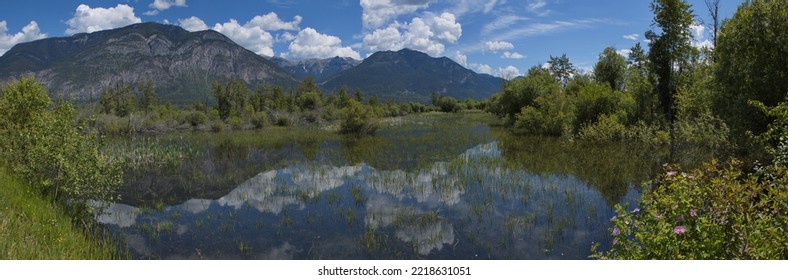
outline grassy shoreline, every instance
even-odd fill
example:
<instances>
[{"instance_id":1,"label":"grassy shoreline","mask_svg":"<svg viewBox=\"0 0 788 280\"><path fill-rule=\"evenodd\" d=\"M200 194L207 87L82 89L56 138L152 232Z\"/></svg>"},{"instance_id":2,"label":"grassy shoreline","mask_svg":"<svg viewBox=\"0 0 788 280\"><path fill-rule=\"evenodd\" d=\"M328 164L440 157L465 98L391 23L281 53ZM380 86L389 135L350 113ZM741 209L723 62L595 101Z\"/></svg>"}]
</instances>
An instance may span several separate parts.
<instances>
[{"instance_id":1,"label":"grassy shoreline","mask_svg":"<svg viewBox=\"0 0 788 280\"><path fill-rule=\"evenodd\" d=\"M0 259L33 260L95 260L118 259L120 255L117 249L109 240L102 240L88 235L72 224L71 219L64 211L50 201L42 197L22 182L10 175L7 171L0 169Z\"/></svg>"}]
</instances>

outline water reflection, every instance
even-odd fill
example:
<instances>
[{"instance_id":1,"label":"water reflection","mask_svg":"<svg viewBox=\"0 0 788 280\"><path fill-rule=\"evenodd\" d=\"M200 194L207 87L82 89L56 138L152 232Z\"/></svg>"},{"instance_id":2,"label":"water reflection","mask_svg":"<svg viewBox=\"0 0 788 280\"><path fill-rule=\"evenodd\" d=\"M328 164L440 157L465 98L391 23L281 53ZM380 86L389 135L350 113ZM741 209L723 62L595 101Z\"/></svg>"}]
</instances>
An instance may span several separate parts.
<instances>
[{"instance_id":1,"label":"water reflection","mask_svg":"<svg viewBox=\"0 0 788 280\"><path fill-rule=\"evenodd\" d=\"M439 161L425 167L409 170L380 170L363 163L335 167L317 160L299 162L283 168L268 170L251 177L217 199L190 199L180 204L153 209L120 204L111 205L98 221L108 225L122 236L134 257L160 259L197 258L220 259L319 259L412 258L463 259L482 258L501 259L586 258L592 242L610 242L606 229L613 212L604 191L573 173L552 173L532 171L512 162L512 154L507 154L498 141L473 146L448 161ZM631 200L638 195L633 183L616 192L621 200ZM529 158L515 152L515 158Z\"/></svg>"}]
</instances>

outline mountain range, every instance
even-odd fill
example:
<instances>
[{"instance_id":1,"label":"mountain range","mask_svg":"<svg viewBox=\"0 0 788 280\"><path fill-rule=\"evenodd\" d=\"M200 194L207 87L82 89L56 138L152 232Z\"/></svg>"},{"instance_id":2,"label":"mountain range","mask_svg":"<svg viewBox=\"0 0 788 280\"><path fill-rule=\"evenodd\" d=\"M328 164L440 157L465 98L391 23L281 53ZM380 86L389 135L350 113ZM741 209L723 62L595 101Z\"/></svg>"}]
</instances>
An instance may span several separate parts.
<instances>
[{"instance_id":1,"label":"mountain range","mask_svg":"<svg viewBox=\"0 0 788 280\"><path fill-rule=\"evenodd\" d=\"M501 90L504 80L490 75L476 73L445 57L435 58L415 50L383 51L374 53L362 61L347 58L309 59L296 62L277 57L271 58L262 57L238 45L221 33L211 30L189 32L177 26L149 22L131 25L120 28L57 38L48 38L16 45L0 57L0 83L11 81L22 75L32 75L47 86L52 95L74 96L78 101L88 102L97 99L105 88L122 83L134 84L147 80L152 80L161 99L176 103L190 103L193 99L211 102L210 87L212 82L234 78L243 80L252 88L261 85L280 85L290 90L307 76L312 76L325 92L334 92L343 86L361 89L366 96L377 96L384 100L427 102L433 92L461 99L470 98L481 99Z\"/></svg>"}]
</instances>

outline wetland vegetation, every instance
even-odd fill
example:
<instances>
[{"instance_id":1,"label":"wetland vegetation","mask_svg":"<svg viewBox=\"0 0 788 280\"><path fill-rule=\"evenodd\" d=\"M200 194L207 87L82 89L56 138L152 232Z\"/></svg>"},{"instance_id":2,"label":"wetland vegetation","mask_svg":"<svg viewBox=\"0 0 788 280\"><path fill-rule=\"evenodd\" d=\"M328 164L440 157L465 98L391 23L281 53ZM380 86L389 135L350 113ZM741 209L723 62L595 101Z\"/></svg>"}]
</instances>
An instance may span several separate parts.
<instances>
[{"instance_id":1,"label":"wetland vegetation","mask_svg":"<svg viewBox=\"0 0 788 280\"><path fill-rule=\"evenodd\" d=\"M786 6L782 1L747 1L721 27L712 48L698 48L691 43L692 10L684 0L654 0L651 5L656 29L648 31L649 51L636 44L626 59L611 48L603 50L592 75L578 73L565 55L552 57L546 65L534 67L524 77L512 80L488 100L459 100L433 93L431 105L416 103L387 103L344 88L325 96L310 77L286 94L284 88L263 86L250 93L242 81L215 81L212 101L177 107L158 101L152 83L107 87L99 102L78 108L65 101L52 102L42 85L27 76L0 89L0 136L3 159L0 234L8 258L261 259L641 259L788 259L788 171L788 109L785 58L777 46L785 46ZM30 254L23 246L51 246L40 255ZM65 238L78 243L57 247ZM63 237L76 231L78 237Z\"/></svg>"}]
</instances>

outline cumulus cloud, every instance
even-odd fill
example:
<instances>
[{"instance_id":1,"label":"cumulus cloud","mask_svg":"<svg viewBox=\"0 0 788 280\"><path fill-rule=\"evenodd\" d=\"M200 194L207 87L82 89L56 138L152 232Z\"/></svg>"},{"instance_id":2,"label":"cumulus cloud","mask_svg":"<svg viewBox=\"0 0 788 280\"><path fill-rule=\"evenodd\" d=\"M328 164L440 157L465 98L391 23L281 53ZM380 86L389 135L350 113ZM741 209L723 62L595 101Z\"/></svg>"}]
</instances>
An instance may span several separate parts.
<instances>
[{"instance_id":1,"label":"cumulus cloud","mask_svg":"<svg viewBox=\"0 0 788 280\"><path fill-rule=\"evenodd\" d=\"M455 43L462 36L462 29L460 24L456 22L455 15L445 12L440 15L436 15L427 13L424 18L418 17L414 17L410 23L403 23L395 22L382 29L377 29L372 32L365 35L363 39L363 44L369 51L398 50L404 48L409 48L427 53L433 56L438 56L442 54L445 49L445 43Z\"/></svg>"},{"instance_id":2,"label":"cumulus cloud","mask_svg":"<svg viewBox=\"0 0 788 280\"><path fill-rule=\"evenodd\" d=\"M223 34L238 44L260 55L269 56L274 56L273 45L275 41L273 35L268 31L293 30L299 30L299 25L302 21L302 17L297 15L293 17L292 21L287 21L280 19L276 13L272 12L264 15L257 15L247 22L243 24L234 19L224 23L216 23L211 29ZM208 25L198 17L193 16L185 19L179 19L178 24L185 29L191 31L197 31L209 29ZM290 33L284 33L291 37L289 41L295 38Z\"/></svg>"},{"instance_id":3,"label":"cumulus cloud","mask_svg":"<svg viewBox=\"0 0 788 280\"><path fill-rule=\"evenodd\" d=\"M148 6L153 9L142 14L146 15L151 16L159 14L160 11L166 10L172 7L186 7L186 0L153 0L155 1Z\"/></svg>"},{"instance_id":4,"label":"cumulus cloud","mask_svg":"<svg viewBox=\"0 0 788 280\"><path fill-rule=\"evenodd\" d=\"M302 17L298 15L294 16L292 21L284 21L280 19L276 13L272 12L265 15L257 15L246 24L253 26L257 26L267 31L288 30L299 30L299 25L302 21Z\"/></svg>"},{"instance_id":5,"label":"cumulus cloud","mask_svg":"<svg viewBox=\"0 0 788 280\"><path fill-rule=\"evenodd\" d=\"M14 34L8 34L7 21L0 21L0 55L2 55L16 44L22 43L45 38L47 37L47 34L41 33L41 32L37 23L38 22L32 21L22 28L22 31Z\"/></svg>"},{"instance_id":6,"label":"cumulus cloud","mask_svg":"<svg viewBox=\"0 0 788 280\"><path fill-rule=\"evenodd\" d=\"M509 80L510 80L520 75L520 70L515 67L511 65L508 66L504 68L498 68L498 76L504 79Z\"/></svg>"},{"instance_id":7,"label":"cumulus cloud","mask_svg":"<svg viewBox=\"0 0 788 280\"><path fill-rule=\"evenodd\" d=\"M149 7L160 11L166 10L173 6L180 7L186 7L186 0L154 0L154 2L149 5Z\"/></svg>"},{"instance_id":8,"label":"cumulus cloud","mask_svg":"<svg viewBox=\"0 0 788 280\"><path fill-rule=\"evenodd\" d=\"M204 21L197 17L193 16L185 19L179 19L178 21L178 25L187 30L193 32L198 31L207 30L208 28Z\"/></svg>"},{"instance_id":9,"label":"cumulus cloud","mask_svg":"<svg viewBox=\"0 0 788 280\"><path fill-rule=\"evenodd\" d=\"M485 49L488 51L495 53L502 51L510 50L514 48L514 46L512 43L504 41L488 41L486 42L485 43Z\"/></svg>"},{"instance_id":10,"label":"cumulus cloud","mask_svg":"<svg viewBox=\"0 0 788 280\"><path fill-rule=\"evenodd\" d=\"M628 57L631 52L631 49L620 49L616 51L618 54L626 58L627 57Z\"/></svg>"},{"instance_id":11,"label":"cumulus cloud","mask_svg":"<svg viewBox=\"0 0 788 280\"><path fill-rule=\"evenodd\" d=\"M705 38L705 31L706 27L699 23L693 23L690 27L693 37L692 45L698 48L713 48L713 43L709 39Z\"/></svg>"},{"instance_id":12,"label":"cumulus cloud","mask_svg":"<svg viewBox=\"0 0 788 280\"><path fill-rule=\"evenodd\" d=\"M132 24L141 22L141 19L135 15L133 7L123 4L119 4L113 8L93 8L84 4L80 4L77 8L73 17L65 22L70 27L64 32L68 35L84 32L92 32L121 27Z\"/></svg>"},{"instance_id":13,"label":"cumulus cloud","mask_svg":"<svg viewBox=\"0 0 788 280\"><path fill-rule=\"evenodd\" d=\"M501 58L512 59L521 59L525 58L525 56L516 52L509 52L507 51L502 54Z\"/></svg>"},{"instance_id":14,"label":"cumulus cloud","mask_svg":"<svg viewBox=\"0 0 788 280\"><path fill-rule=\"evenodd\" d=\"M483 64L479 64L473 63L469 65L472 68L476 70L476 72L484 74L492 75L492 69L489 65Z\"/></svg>"},{"instance_id":15,"label":"cumulus cloud","mask_svg":"<svg viewBox=\"0 0 788 280\"><path fill-rule=\"evenodd\" d=\"M623 38L630 40L637 41L639 37L639 34L635 33L633 34L624 35Z\"/></svg>"},{"instance_id":16,"label":"cumulus cloud","mask_svg":"<svg viewBox=\"0 0 788 280\"><path fill-rule=\"evenodd\" d=\"M243 25L239 24L235 19L231 19L228 23L216 23L212 29L223 34L238 44L258 54L270 57L274 56L274 52L272 48L274 39L272 35L258 26L252 26L247 24Z\"/></svg>"},{"instance_id":17,"label":"cumulus cloud","mask_svg":"<svg viewBox=\"0 0 788 280\"><path fill-rule=\"evenodd\" d=\"M460 51L456 51L454 57L455 62L465 67L467 67L467 55L462 54Z\"/></svg>"},{"instance_id":18,"label":"cumulus cloud","mask_svg":"<svg viewBox=\"0 0 788 280\"><path fill-rule=\"evenodd\" d=\"M288 47L288 53L283 54L284 57L295 59L318 58L326 58L338 56L341 57L348 57L359 60L361 58L358 52L349 47L343 47L341 39L335 36L322 34L311 28L305 28L298 33Z\"/></svg>"},{"instance_id":19,"label":"cumulus cloud","mask_svg":"<svg viewBox=\"0 0 788 280\"><path fill-rule=\"evenodd\" d=\"M416 11L428 7L430 0L361 0L360 4L362 8L362 23L365 29L375 29L384 25L398 16L415 12Z\"/></svg>"}]
</instances>

